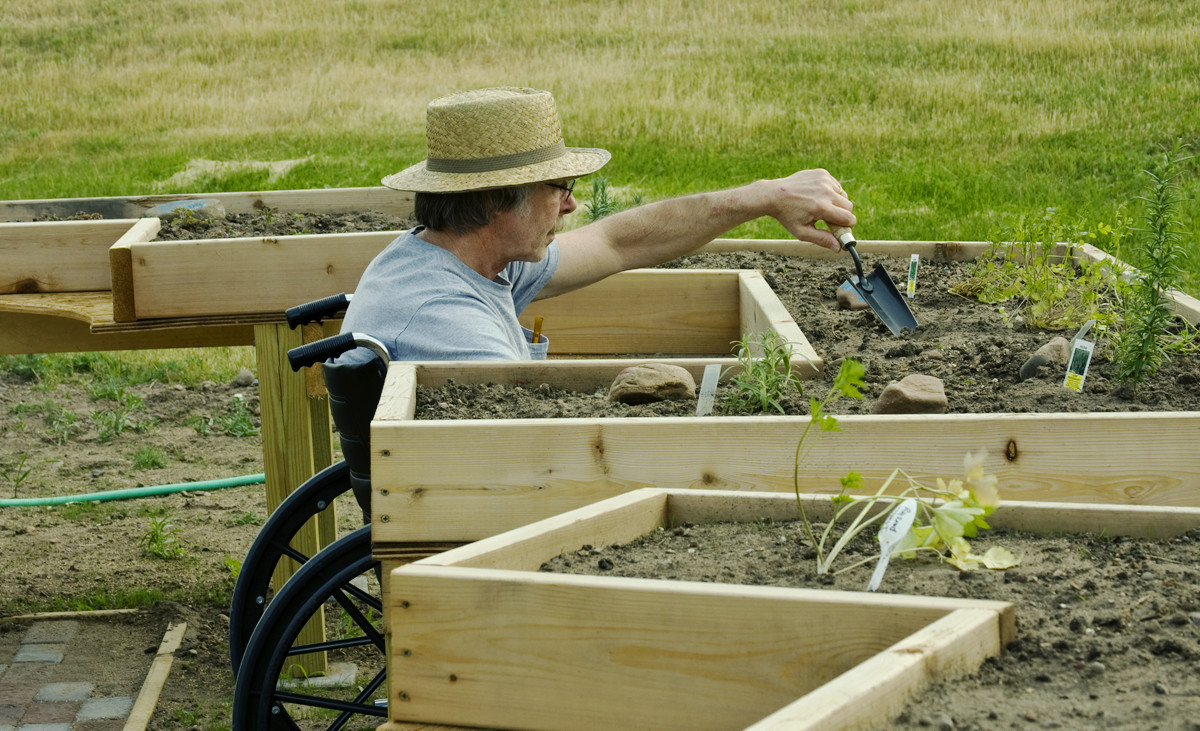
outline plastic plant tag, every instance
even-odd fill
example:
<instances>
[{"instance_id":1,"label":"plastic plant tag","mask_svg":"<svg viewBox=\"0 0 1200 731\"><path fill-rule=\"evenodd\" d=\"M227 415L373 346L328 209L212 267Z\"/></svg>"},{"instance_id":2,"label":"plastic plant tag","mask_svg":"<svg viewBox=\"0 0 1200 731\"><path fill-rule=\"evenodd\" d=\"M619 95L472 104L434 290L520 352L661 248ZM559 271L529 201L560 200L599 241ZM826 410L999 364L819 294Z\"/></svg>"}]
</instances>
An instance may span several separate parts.
<instances>
[{"instance_id":1,"label":"plastic plant tag","mask_svg":"<svg viewBox=\"0 0 1200 731\"><path fill-rule=\"evenodd\" d=\"M910 257L906 294L908 298L913 298L915 294L917 274L919 266L919 254L913 253Z\"/></svg>"},{"instance_id":2,"label":"plastic plant tag","mask_svg":"<svg viewBox=\"0 0 1200 731\"><path fill-rule=\"evenodd\" d=\"M1086 336L1087 334L1095 324L1095 319L1088 319L1081 327L1073 337L1070 342L1071 349L1073 350L1076 344Z\"/></svg>"},{"instance_id":3,"label":"plastic plant tag","mask_svg":"<svg viewBox=\"0 0 1200 731\"><path fill-rule=\"evenodd\" d=\"M716 388L720 373L720 365L715 363L706 365L703 373L696 411L696 416L705 416L712 412Z\"/></svg>"},{"instance_id":4,"label":"plastic plant tag","mask_svg":"<svg viewBox=\"0 0 1200 731\"><path fill-rule=\"evenodd\" d=\"M1081 392L1095 344L1085 340L1080 340L1074 343L1068 365L1064 383L1064 387L1077 392Z\"/></svg>"},{"instance_id":5,"label":"plastic plant tag","mask_svg":"<svg viewBox=\"0 0 1200 731\"><path fill-rule=\"evenodd\" d=\"M878 537L881 553L880 557L866 590L873 592L877 590L880 585L890 561L890 555L903 536L907 534L913 524L917 511L916 501L910 498L903 501L893 509L884 521L879 530Z\"/></svg>"}]
</instances>

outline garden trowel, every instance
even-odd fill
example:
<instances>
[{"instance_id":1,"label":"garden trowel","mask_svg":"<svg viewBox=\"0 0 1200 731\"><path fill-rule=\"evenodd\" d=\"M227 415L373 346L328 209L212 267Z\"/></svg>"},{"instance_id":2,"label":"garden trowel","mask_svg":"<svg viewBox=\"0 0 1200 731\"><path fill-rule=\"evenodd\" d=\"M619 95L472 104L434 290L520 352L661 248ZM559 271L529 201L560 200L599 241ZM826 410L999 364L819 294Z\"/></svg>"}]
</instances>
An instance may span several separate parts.
<instances>
[{"instance_id":1,"label":"garden trowel","mask_svg":"<svg viewBox=\"0 0 1200 731\"><path fill-rule=\"evenodd\" d=\"M917 322L906 302L897 289L890 276L879 262L870 275L864 276L862 262L856 250L856 240L850 228L831 226L830 231L849 252L854 262L857 275L852 275L847 283L869 306L894 335L899 335L905 328L916 331Z\"/></svg>"}]
</instances>

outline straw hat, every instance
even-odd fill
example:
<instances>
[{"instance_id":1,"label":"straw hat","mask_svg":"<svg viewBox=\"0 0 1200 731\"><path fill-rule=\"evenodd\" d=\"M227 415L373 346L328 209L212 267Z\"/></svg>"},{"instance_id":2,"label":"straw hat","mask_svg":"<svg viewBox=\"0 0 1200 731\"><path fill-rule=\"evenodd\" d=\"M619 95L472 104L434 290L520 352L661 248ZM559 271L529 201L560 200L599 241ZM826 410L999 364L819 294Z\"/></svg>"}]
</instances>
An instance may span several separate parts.
<instances>
[{"instance_id":1,"label":"straw hat","mask_svg":"<svg viewBox=\"0 0 1200 731\"><path fill-rule=\"evenodd\" d=\"M569 148L564 145L560 121L553 98L549 92L524 88L498 87L465 92L434 100L427 107L427 133L428 159L383 179L383 185L398 190L437 193L461 192L577 177L598 171L610 158L610 154L603 149Z\"/></svg>"}]
</instances>

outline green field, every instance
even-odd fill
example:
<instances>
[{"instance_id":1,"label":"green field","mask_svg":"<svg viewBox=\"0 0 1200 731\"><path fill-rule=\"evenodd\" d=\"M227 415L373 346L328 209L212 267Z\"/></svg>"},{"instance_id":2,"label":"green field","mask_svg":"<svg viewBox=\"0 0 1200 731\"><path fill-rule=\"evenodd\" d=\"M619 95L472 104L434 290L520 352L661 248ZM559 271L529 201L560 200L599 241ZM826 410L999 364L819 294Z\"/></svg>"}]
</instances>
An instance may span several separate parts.
<instances>
[{"instance_id":1,"label":"green field","mask_svg":"<svg viewBox=\"0 0 1200 731\"><path fill-rule=\"evenodd\" d=\"M1090 229L1127 220L1136 228L1148 182L1142 171L1171 143L1200 141L1200 18L1190 4L1171 0L1096 0L824 2L641 0L430 1L57 0L49 3L4 3L0 18L0 199L37 198L376 185L382 176L424 158L423 109L428 99L488 84L549 88L557 97L569 145L608 147L615 157L603 174L613 185L640 191L647 200L823 166L839 177L856 203L857 235L870 239L986 239L1013 221L1054 209L1058 220ZM1189 247L1187 290L1200 292L1200 162L1185 165L1179 219ZM745 225L734 235L778 238L786 234L772 220Z\"/></svg>"}]
</instances>

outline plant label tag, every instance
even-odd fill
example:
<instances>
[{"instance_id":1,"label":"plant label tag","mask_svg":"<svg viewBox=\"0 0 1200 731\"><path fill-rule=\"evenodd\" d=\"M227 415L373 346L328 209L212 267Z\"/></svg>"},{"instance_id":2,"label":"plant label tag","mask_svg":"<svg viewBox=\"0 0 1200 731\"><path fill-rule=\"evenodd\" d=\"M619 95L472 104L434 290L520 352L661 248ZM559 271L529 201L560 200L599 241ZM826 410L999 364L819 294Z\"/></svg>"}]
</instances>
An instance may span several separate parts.
<instances>
[{"instance_id":1,"label":"plant label tag","mask_svg":"<svg viewBox=\"0 0 1200 731\"><path fill-rule=\"evenodd\" d=\"M1070 346L1073 350L1075 346L1088 333L1095 324L1095 319L1088 319L1081 327L1074 336L1070 342Z\"/></svg>"},{"instance_id":2,"label":"plant label tag","mask_svg":"<svg viewBox=\"0 0 1200 731\"><path fill-rule=\"evenodd\" d=\"M896 505L885 519L879 530L878 539L880 546L880 557L866 590L873 592L877 590L882 580L890 561L890 556L895 547L911 528L917 513L917 505L914 499L909 498Z\"/></svg>"},{"instance_id":3,"label":"plant label tag","mask_svg":"<svg viewBox=\"0 0 1200 731\"><path fill-rule=\"evenodd\" d=\"M1064 382L1064 387L1077 392L1081 392L1093 352L1094 345L1091 341L1079 340L1074 344L1068 364L1067 371Z\"/></svg>"},{"instance_id":4,"label":"plant label tag","mask_svg":"<svg viewBox=\"0 0 1200 731\"><path fill-rule=\"evenodd\" d=\"M919 266L919 254L913 253L910 258L907 287L906 294L908 298L913 298L915 294L917 274Z\"/></svg>"},{"instance_id":5,"label":"plant label tag","mask_svg":"<svg viewBox=\"0 0 1200 731\"><path fill-rule=\"evenodd\" d=\"M711 413L714 405L714 398L720 373L720 364L706 364L704 371L698 399L696 416L704 416Z\"/></svg>"}]
</instances>

